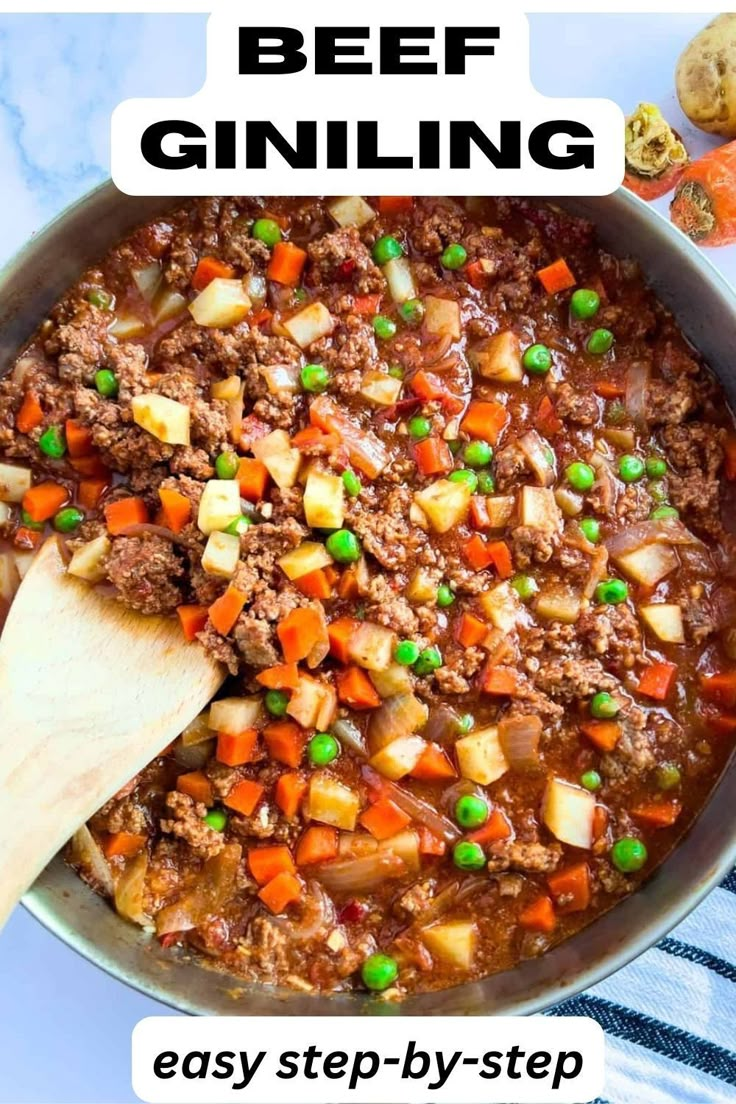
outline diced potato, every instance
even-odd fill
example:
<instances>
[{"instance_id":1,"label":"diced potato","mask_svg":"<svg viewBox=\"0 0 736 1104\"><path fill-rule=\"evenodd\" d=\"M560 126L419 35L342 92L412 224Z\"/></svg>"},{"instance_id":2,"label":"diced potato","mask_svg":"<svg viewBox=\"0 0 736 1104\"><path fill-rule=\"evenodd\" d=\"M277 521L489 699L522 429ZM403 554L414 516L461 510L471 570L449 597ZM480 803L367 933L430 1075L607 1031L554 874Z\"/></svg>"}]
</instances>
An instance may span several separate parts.
<instances>
[{"instance_id":1,"label":"diced potato","mask_svg":"<svg viewBox=\"0 0 736 1104\"><path fill-rule=\"evenodd\" d=\"M169 444L190 445L190 408L185 404L156 393L147 393L133 396L131 406L134 422L140 427L162 442Z\"/></svg>"},{"instance_id":2,"label":"diced potato","mask_svg":"<svg viewBox=\"0 0 736 1104\"><path fill-rule=\"evenodd\" d=\"M303 508L307 525L313 528L324 529L341 529L345 514L344 484L340 476L312 469L307 477L303 498Z\"/></svg>"},{"instance_id":3,"label":"diced potato","mask_svg":"<svg viewBox=\"0 0 736 1104\"><path fill-rule=\"evenodd\" d=\"M504 331L493 336L469 352L470 363L482 377L506 383L520 382L523 377L522 357L519 336L512 331Z\"/></svg>"},{"instance_id":4,"label":"diced potato","mask_svg":"<svg viewBox=\"0 0 736 1104\"><path fill-rule=\"evenodd\" d=\"M685 639L681 607L677 604L669 604L664 603L640 606L638 611L649 627L661 641L666 643L685 644Z\"/></svg>"},{"instance_id":5,"label":"diced potato","mask_svg":"<svg viewBox=\"0 0 736 1104\"><path fill-rule=\"evenodd\" d=\"M612 427L607 427L601 431L601 437L615 448L624 451L631 451L635 448L636 442L636 438L633 430L624 429Z\"/></svg>"},{"instance_id":6,"label":"diced potato","mask_svg":"<svg viewBox=\"0 0 736 1104\"><path fill-rule=\"evenodd\" d=\"M480 595L480 603L484 613L494 626L506 634L513 632L519 624L526 620L525 610L517 593L507 580Z\"/></svg>"},{"instance_id":7,"label":"diced potato","mask_svg":"<svg viewBox=\"0 0 736 1104\"><path fill-rule=\"evenodd\" d=\"M281 568L290 580L297 579L311 572L327 566L333 562L332 558L323 544L317 542L305 541L295 549L284 554L278 561Z\"/></svg>"},{"instance_id":8,"label":"diced potato","mask_svg":"<svg viewBox=\"0 0 736 1104\"><path fill-rule=\"evenodd\" d=\"M7 503L16 503L21 502L26 492L32 487L32 475L30 469L0 462L0 500Z\"/></svg>"},{"instance_id":9,"label":"diced potato","mask_svg":"<svg viewBox=\"0 0 736 1104\"><path fill-rule=\"evenodd\" d=\"M292 487L297 481L301 460L301 454L298 449L292 448L289 437L285 430L278 429L252 443L252 450L255 456L264 463L275 483L282 489Z\"/></svg>"},{"instance_id":10,"label":"diced potato","mask_svg":"<svg viewBox=\"0 0 736 1104\"><path fill-rule=\"evenodd\" d=\"M210 389L212 398L229 401L239 398L243 385L242 379L239 376L233 375L221 380L213 382Z\"/></svg>"},{"instance_id":11,"label":"diced potato","mask_svg":"<svg viewBox=\"0 0 736 1104\"><path fill-rule=\"evenodd\" d=\"M558 778L553 777L548 782L544 792L542 803L542 818L545 825L560 842L573 846L588 849L592 847L593 839L593 824L596 802L595 796L581 787Z\"/></svg>"},{"instance_id":12,"label":"diced potato","mask_svg":"<svg viewBox=\"0 0 736 1104\"><path fill-rule=\"evenodd\" d=\"M371 671L385 671L392 662L393 652L396 641L396 636L394 632L379 624L371 622L362 622L351 637L348 643L348 654L351 661L357 665Z\"/></svg>"},{"instance_id":13,"label":"diced potato","mask_svg":"<svg viewBox=\"0 0 736 1104\"><path fill-rule=\"evenodd\" d=\"M202 569L208 574L228 579L234 577L240 558L240 540L238 536L218 531L212 531L208 538L201 562Z\"/></svg>"},{"instance_id":14,"label":"diced potato","mask_svg":"<svg viewBox=\"0 0 736 1104\"><path fill-rule=\"evenodd\" d=\"M370 677L379 695L384 699L400 693L410 693L413 688L412 676L408 667L393 662L382 671L372 671Z\"/></svg>"},{"instance_id":15,"label":"diced potato","mask_svg":"<svg viewBox=\"0 0 736 1104\"><path fill-rule=\"evenodd\" d=\"M581 606L581 596L558 583L541 592L538 597L536 604L536 612L542 617L549 620L554 620L569 624L575 623L579 617Z\"/></svg>"},{"instance_id":16,"label":"diced potato","mask_svg":"<svg viewBox=\"0 0 736 1104\"><path fill-rule=\"evenodd\" d=\"M265 378L270 394L296 394L301 390L300 375L300 368L298 364L288 365L273 365L260 368L260 373Z\"/></svg>"},{"instance_id":17,"label":"diced potato","mask_svg":"<svg viewBox=\"0 0 736 1104\"><path fill-rule=\"evenodd\" d=\"M189 305L189 310L197 325L214 328L228 328L242 321L250 311L252 305L241 280L235 279L215 278L207 286Z\"/></svg>"},{"instance_id":18,"label":"diced potato","mask_svg":"<svg viewBox=\"0 0 736 1104\"><path fill-rule=\"evenodd\" d=\"M261 696L256 695L245 697L230 697L217 700L211 703L209 711L209 727L213 730L230 735L236 735L245 730L254 727L261 721L263 708Z\"/></svg>"},{"instance_id":19,"label":"diced potato","mask_svg":"<svg viewBox=\"0 0 736 1104\"><path fill-rule=\"evenodd\" d=\"M20 577L14 557L11 552L0 553L0 598L9 604L15 595L20 584Z\"/></svg>"},{"instance_id":20,"label":"diced potato","mask_svg":"<svg viewBox=\"0 0 736 1104\"><path fill-rule=\"evenodd\" d=\"M430 334L441 336L447 335L453 340L459 340L462 332L460 307L458 301L427 295L424 300L425 309L424 324L426 331Z\"/></svg>"},{"instance_id":21,"label":"diced potato","mask_svg":"<svg viewBox=\"0 0 736 1104\"><path fill-rule=\"evenodd\" d=\"M411 829L406 829L378 843L378 851L388 851L399 856L404 862L411 873L418 873L420 868L419 841L417 833Z\"/></svg>"},{"instance_id":22,"label":"diced potato","mask_svg":"<svg viewBox=\"0 0 736 1104\"><path fill-rule=\"evenodd\" d=\"M68 573L91 583L97 583L103 580L106 574L103 564L111 549L111 544L106 535L102 535L82 545L75 550L68 566Z\"/></svg>"},{"instance_id":23,"label":"diced potato","mask_svg":"<svg viewBox=\"0 0 736 1104\"><path fill-rule=\"evenodd\" d=\"M390 259L383 267L382 271L387 280L393 301L398 304L416 298L416 290L410 261L406 256Z\"/></svg>"},{"instance_id":24,"label":"diced potato","mask_svg":"<svg viewBox=\"0 0 736 1104\"><path fill-rule=\"evenodd\" d=\"M413 525L425 530L429 529L429 522L427 516L418 504L414 501L412 501L409 508L409 519L412 524Z\"/></svg>"},{"instance_id":25,"label":"diced potato","mask_svg":"<svg viewBox=\"0 0 736 1104\"><path fill-rule=\"evenodd\" d=\"M13 511L9 504L0 500L0 525L6 524L12 519Z\"/></svg>"},{"instance_id":26,"label":"diced potato","mask_svg":"<svg viewBox=\"0 0 736 1104\"><path fill-rule=\"evenodd\" d=\"M402 381L379 371L366 371L363 376L360 391L361 395L369 401L380 406L391 406L397 401L402 385Z\"/></svg>"},{"instance_id":27,"label":"diced potato","mask_svg":"<svg viewBox=\"0 0 736 1104\"><path fill-rule=\"evenodd\" d=\"M470 486L464 482L455 482L445 479L440 479L414 494L414 500L426 515L435 532L444 533L462 522L467 514L472 494Z\"/></svg>"},{"instance_id":28,"label":"diced potato","mask_svg":"<svg viewBox=\"0 0 736 1104\"><path fill-rule=\"evenodd\" d=\"M117 316L107 331L118 340L122 341L129 340L142 336L146 331L146 325L144 321L137 316L125 314Z\"/></svg>"},{"instance_id":29,"label":"diced potato","mask_svg":"<svg viewBox=\"0 0 736 1104\"><path fill-rule=\"evenodd\" d=\"M490 523L491 529L503 529L508 525L514 513L516 502L515 496L511 495L506 496L502 495L486 496L486 507Z\"/></svg>"},{"instance_id":30,"label":"diced potato","mask_svg":"<svg viewBox=\"0 0 736 1104\"><path fill-rule=\"evenodd\" d=\"M139 292L145 301L150 304L155 299L162 282L162 271L159 262L154 262L141 269L135 270L132 273L133 280Z\"/></svg>"},{"instance_id":31,"label":"diced potato","mask_svg":"<svg viewBox=\"0 0 736 1104\"><path fill-rule=\"evenodd\" d=\"M620 556L612 557L622 571L637 582L650 586L654 586L679 566L679 559L674 549L669 545L657 543L652 543Z\"/></svg>"},{"instance_id":32,"label":"diced potato","mask_svg":"<svg viewBox=\"0 0 736 1104\"><path fill-rule=\"evenodd\" d=\"M521 489L520 504L520 525L548 532L558 531L562 525L562 518L560 510L555 499L554 491L550 488L526 485Z\"/></svg>"},{"instance_id":33,"label":"diced potato","mask_svg":"<svg viewBox=\"0 0 736 1104\"><path fill-rule=\"evenodd\" d=\"M352 832L355 828L361 801L357 793L325 772L317 772L311 776L305 812L307 817L313 820Z\"/></svg>"},{"instance_id":34,"label":"diced potato","mask_svg":"<svg viewBox=\"0 0 736 1104\"><path fill-rule=\"evenodd\" d=\"M477 929L475 923L462 921L452 921L447 923L436 924L422 931L422 940L430 951L445 964L451 967L464 970L471 970L477 941Z\"/></svg>"},{"instance_id":35,"label":"diced potato","mask_svg":"<svg viewBox=\"0 0 736 1104\"><path fill-rule=\"evenodd\" d=\"M158 294L153 305L153 324L157 326L171 319L183 314L187 308L188 302L184 296L170 288L165 288Z\"/></svg>"},{"instance_id":36,"label":"diced potato","mask_svg":"<svg viewBox=\"0 0 736 1104\"><path fill-rule=\"evenodd\" d=\"M395 740L388 744L369 760L370 765L383 776L393 781L400 779L412 771L421 757L427 745L420 735L408 735Z\"/></svg>"},{"instance_id":37,"label":"diced potato","mask_svg":"<svg viewBox=\"0 0 736 1104\"><path fill-rule=\"evenodd\" d=\"M463 777L482 785L489 785L506 773L509 767L501 746L497 726L491 726L473 732L457 741L455 747L460 772Z\"/></svg>"},{"instance_id":38,"label":"diced potato","mask_svg":"<svg viewBox=\"0 0 736 1104\"><path fill-rule=\"evenodd\" d=\"M283 327L291 338L300 348L305 349L321 338L330 334L334 328L335 320L325 306L319 302L313 302L283 323Z\"/></svg>"},{"instance_id":39,"label":"diced potato","mask_svg":"<svg viewBox=\"0 0 736 1104\"><path fill-rule=\"evenodd\" d=\"M322 682L302 673L297 687L292 693L287 708L287 714L305 728L315 728L321 731L326 730L334 720L337 708L337 697L334 689L330 684Z\"/></svg>"},{"instance_id":40,"label":"diced potato","mask_svg":"<svg viewBox=\"0 0 736 1104\"><path fill-rule=\"evenodd\" d=\"M436 600L437 582L433 575L427 568L417 567L413 572L408 583L405 594L408 601L417 605Z\"/></svg>"},{"instance_id":41,"label":"diced potato","mask_svg":"<svg viewBox=\"0 0 736 1104\"><path fill-rule=\"evenodd\" d=\"M569 488L563 486L554 491L555 501L565 516L572 517L577 516L582 512L584 504L583 497L573 491Z\"/></svg>"},{"instance_id":42,"label":"diced potato","mask_svg":"<svg viewBox=\"0 0 736 1104\"><path fill-rule=\"evenodd\" d=\"M211 479L205 485L200 500L197 523L200 530L203 534L208 535L213 532L224 530L234 519L240 515L240 488L237 480L227 480Z\"/></svg>"},{"instance_id":43,"label":"diced potato","mask_svg":"<svg viewBox=\"0 0 736 1104\"><path fill-rule=\"evenodd\" d=\"M376 213L361 196L348 196L335 198L328 206L328 211L337 224L343 227L354 227L359 229L375 219Z\"/></svg>"}]
</instances>

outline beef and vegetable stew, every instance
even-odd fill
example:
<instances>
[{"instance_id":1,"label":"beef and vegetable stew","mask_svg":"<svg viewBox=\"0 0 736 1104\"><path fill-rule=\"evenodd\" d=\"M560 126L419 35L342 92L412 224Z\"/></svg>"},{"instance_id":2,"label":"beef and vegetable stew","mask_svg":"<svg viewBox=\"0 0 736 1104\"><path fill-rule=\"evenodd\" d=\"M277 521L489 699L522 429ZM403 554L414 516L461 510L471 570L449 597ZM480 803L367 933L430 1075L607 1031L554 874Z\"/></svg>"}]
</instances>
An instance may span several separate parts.
<instances>
[{"instance_id":1,"label":"beef and vegetable stew","mask_svg":"<svg viewBox=\"0 0 736 1104\"><path fill-rule=\"evenodd\" d=\"M736 473L736 434L720 388L632 264L601 251L589 224L530 201L344 196L337 199L209 199L190 202L131 234L59 302L0 386L0 583L6 607L37 545L56 530L72 574L143 614L178 616L185 637L215 655L230 671L222 695L76 835L69 856L82 876L167 947L192 949L243 979L313 991L369 989L390 997L448 986L504 969L563 940L638 886L697 814L731 750L736 729L736 588L728 517Z\"/></svg>"}]
</instances>

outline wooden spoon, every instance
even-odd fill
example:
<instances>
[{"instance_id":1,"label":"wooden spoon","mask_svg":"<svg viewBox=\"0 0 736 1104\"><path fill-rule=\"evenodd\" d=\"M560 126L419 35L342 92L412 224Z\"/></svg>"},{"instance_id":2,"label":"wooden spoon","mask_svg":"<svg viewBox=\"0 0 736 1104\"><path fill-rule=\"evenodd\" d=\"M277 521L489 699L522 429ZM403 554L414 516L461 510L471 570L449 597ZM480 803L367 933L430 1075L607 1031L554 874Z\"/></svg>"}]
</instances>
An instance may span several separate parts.
<instances>
[{"instance_id":1,"label":"wooden spoon","mask_svg":"<svg viewBox=\"0 0 736 1104\"><path fill-rule=\"evenodd\" d=\"M0 926L47 863L85 820L174 739L210 700L224 679L225 670L197 645L185 642L177 620L136 614L67 573L56 538L50 538L37 554L13 601L0 641Z\"/></svg>"}]
</instances>

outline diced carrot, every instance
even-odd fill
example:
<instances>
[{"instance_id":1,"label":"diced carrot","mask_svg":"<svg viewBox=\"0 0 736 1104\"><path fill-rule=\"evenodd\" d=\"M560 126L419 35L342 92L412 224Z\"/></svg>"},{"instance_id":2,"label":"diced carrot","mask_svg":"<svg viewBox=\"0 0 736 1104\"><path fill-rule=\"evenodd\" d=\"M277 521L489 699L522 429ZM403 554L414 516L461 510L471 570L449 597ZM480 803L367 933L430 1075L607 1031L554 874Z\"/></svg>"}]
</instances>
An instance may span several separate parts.
<instances>
[{"instance_id":1,"label":"diced carrot","mask_svg":"<svg viewBox=\"0 0 736 1104\"><path fill-rule=\"evenodd\" d=\"M291 242L280 241L275 244L266 273L268 279L286 286L295 286L299 283L307 258L307 252Z\"/></svg>"},{"instance_id":2,"label":"diced carrot","mask_svg":"<svg viewBox=\"0 0 736 1104\"><path fill-rule=\"evenodd\" d=\"M419 843L419 851L421 855L437 856L441 856L445 854L446 850L446 844L444 840L433 834L426 826L420 826L418 831Z\"/></svg>"},{"instance_id":3,"label":"diced carrot","mask_svg":"<svg viewBox=\"0 0 736 1104\"><path fill-rule=\"evenodd\" d=\"M480 534L476 533L462 545L462 553L468 563L474 571L480 571L490 566L493 561L493 558L489 550L489 545Z\"/></svg>"},{"instance_id":4,"label":"diced carrot","mask_svg":"<svg viewBox=\"0 0 736 1104\"><path fill-rule=\"evenodd\" d=\"M297 687L299 679L299 672L296 663L277 665L260 671L256 676L256 681L268 689L278 689L291 690Z\"/></svg>"},{"instance_id":5,"label":"diced carrot","mask_svg":"<svg viewBox=\"0 0 736 1104\"><path fill-rule=\"evenodd\" d=\"M505 580L513 575L513 566L510 551L505 541L495 541L487 545L487 552L500 578Z\"/></svg>"},{"instance_id":6,"label":"diced carrot","mask_svg":"<svg viewBox=\"0 0 736 1104\"><path fill-rule=\"evenodd\" d=\"M259 899L265 904L274 915L281 914L290 904L299 900L302 895L302 884L294 874L284 871L277 875L267 884L261 888L258 894Z\"/></svg>"},{"instance_id":7,"label":"diced carrot","mask_svg":"<svg viewBox=\"0 0 736 1104\"><path fill-rule=\"evenodd\" d=\"M330 861L338 855L338 832L334 827L318 825L308 827L298 842L295 855L296 866L301 866Z\"/></svg>"},{"instance_id":8,"label":"diced carrot","mask_svg":"<svg viewBox=\"0 0 736 1104\"><path fill-rule=\"evenodd\" d=\"M81 481L78 486L77 497L80 505L83 509L91 511L96 509L104 492L110 484L106 479L86 479Z\"/></svg>"},{"instance_id":9,"label":"diced carrot","mask_svg":"<svg viewBox=\"0 0 736 1104\"><path fill-rule=\"evenodd\" d=\"M293 585L303 594L308 597L321 600L327 600L333 596L333 589L325 569L318 568L298 578L293 580Z\"/></svg>"},{"instance_id":10,"label":"diced carrot","mask_svg":"<svg viewBox=\"0 0 736 1104\"><path fill-rule=\"evenodd\" d=\"M191 280L191 284L195 291L203 291L215 278L233 279L237 272L231 265L227 264L212 256L206 256L200 259Z\"/></svg>"},{"instance_id":11,"label":"diced carrot","mask_svg":"<svg viewBox=\"0 0 736 1104\"><path fill-rule=\"evenodd\" d=\"M258 731L254 728L248 728L239 733L235 734L220 732L217 739L216 756L218 761L233 767L248 763L253 761L255 754L258 737Z\"/></svg>"},{"instance_id":12,"label":"diced carrot","mask_svg":"<svg viewBox=\"0 0 736 1104\"><path fill-rule=\"evenodd\" d=\"M184 635L186 640L193 641L198 633L204 630L208 617L208 612L207 607L199 605L183 605L176 608L179 617Z\"/></svg>"},{"instance_id":13,"label":"diced carrot","mask_svg":"<svg viewBox=\"0 0 736 1104\"><path fill-rule=\"evenodd\" d=\"M381 293L374 293L355 297L353 304L353 310L355 314L373 316L379 312L382 297Z\"/></svg>"},{"instance_id":14,"label":"diced carrot","mask_svg":"<svg viewBox=\"0 0 736 1104\"><path fill-rule=\"evenodd\" d=\"M22 404L16 417L16 427L20 433L28 434L35 428L42 424L44 417L43 410L37 397L33 392L30 391L25 394Z\"/></svg>"},{"instance_id":15,"label":"diced carrot","mask_svg":"<svg viewBox=\"0 0 736 1104\"><path fill-rule=\"evenodd\" d=\"M209 618L217 632L224 636L230 632L241 613L248 596L230 584L223 594L210 605L208 609Z\"/></svg>"},{"instance_id":16,"label":"diced carrot","mask_svg":"<svg viewBox=\"0 0 736 1104\"><path fill-rule=\"evenodd\" d=\"M446 752L439 744L433 742L427 744L419 760L410 773L412 777L422 780L431 781L448 779L457 777L457 772L454 767Z\"/></svg>"},{"instance_id":17,"label":"diced carrot","mask_svg":"<svg viewBox=\"0 0 736 1104\"><path fill-rule=\"evenodd\" d=\"M488 627L483 621L473 614L465 612L462 615L457 626L456 635L456 639L463 647L468 648L479 645L486 637L489 631Z\"/></svg>"},{"instance_id":18,"label":"diced carrot","mask_svg":"<svg viewBox=\"0 0 736 1104\"><path fill-rule=\"evenodd\" d=\"M301 726L292 721L276 721L265 727L263 735L271 759L293 768L297 767L301 761L306 743L306 735Z\"/></svg>"},{"instance_id":19,"label":"diced carrot","mask_svg":"<svg viewBox=\"0 0 736 1104\"><path fill-rule=\"evenodd\" d=\"M488 664L481 675L480 689L486 693L497 695L506 695L513 696L519 689L519 674L515 669L507 666Z\"/></svg>"},{"instance_id":20,"label":"diced carrot","mask_svg":"<svg viewBox=\"0 0 736 1104\"><path fill-rule=\"evenodd\" d=\"M69 459L69 463L80 476L84 478L105 479L109 485L112 479L112 474L110 470L104 463L100 455L96 453Z\"/></svg>"},{"instance_id":21,"label":"diced carrot","mask_svg":"<svg viewBox=\"0 0 736 1104\"><path fill-rule=\"evenodd\" d=\"M251 816L264 792L264 788L261 784L249 779L243 779L235 784L228 795L222 799L225 805L242 815Z\"/></svg>"},{"instance_id":22,"label":"diced carrot","mask_svg":"<svg viewBox=\"0 0 736 1104\"><path fill-rule=\"evenodd\" d=\"M340 662L345 664L349 662L349 644L356 631L360 627L360 622L352 618L344 617L335 620L328 625L328 635L331 655Z\"/></svg>"},{"instance_id":23,"label":"diced carrot","mask_svg":"<svg viewBox=\"0 0 736 1104\"><path fill-rule=\"evenodd\" d=\"M381 214L397 214L407 212L412 210L414 201L414 197L408 196L382 196L378 198L378 209Z\"/></svg>"},{"instance_id":24,"label":"diced carrot","mask_svg":"<svg viewBox=\"0 0 736 1104\"><path fill-rule=\"evenodd\" d=\"M146 844L147 836L123 831L118 831L107 836L102 843L102 849L104 854L108 859L117 856L128 858L132 857L139 853Z\"/></svg>"},{"instance_id":25,"label":"diced carrot","mask_svg":"<svg viewBox=\"0 0 736 1104\"><path fill-rule=\"evenodd\" d=\"M175 534L179 534L190 520L192 511L191 501L182 493L171 489L159 488L159 496L166 524Z\"/></svg>"},{"instance_id":26,"label":"diced carrot","mask_svg":"<svg viewBox=\"0 0 736 1104\"><path fill-rule=\"evenodd\" d=\"M721 672L708 675L701 675L700 680L701 691L706 698L717 701L726 708L733 708L736 704L736 669L732 671Z\"/></svg>"},{"instance_id":27,"label":"diced carrot","mask_svg":"<svg viewBox=\"0 0 736 1104\"><path fill-rule=\"evenodd\" d=\"M563 426L562 422L557 415L553 404L549 396L545 395L540 402L536 415L535 422L535 427L540 434L548 437L553 436L560 432Z\"/></svg>"},{"instance_id":28,"label":"diced carrot","mask_svg":"<svg viewBox=\"0 0 736 1104\"><path fill-rule=\"evenodd\" d=\"M616 399L624 396L626 392L625 385L617 383L611 380L603 380L596 382L593 389L596 394L605 399Z\"/></svg>"},{"instance_id":29,"label":"diced carrot","mask_svg":"<svg viewBox=\"0 0 736 1104\"><path fill-rule=\"evenodd\" d=\"M662 701L666 699L674 683L677 673L677 665L670 663L663 662L653 664L645 669L640 679L638 687L638 692L655 700Z\"/></svg>"},{"instance_id":30,"label":"diced carrot","mask_svg":"<svg viewBox=\"0 0 736 1104\"><path fill-rule=\"evenodd\" d=\"M273 316L273 311L268 308L263 307L253 315L251 324L265 329L265 324L271 320Z\"/></svg>"},{"instance_id":31,"label":"diced carrot","mask_svg":"<svg viewBox=\"0 0 736 1104\"><path fill-rule=\"evenodd\" d=\"M724 467L724 474L727 480L732 481L736 481L736 435L729 435L726 439L723 444L725 456Z\"/></svg>"},{"instance_id":32,"label":"diced carrot","mask_svg":"<svg viewBox=\"0 0 736 1104\"><path fill-rule=\"evenodd\" d=\"M410 386L413 393L424 401L438 400L449 414L457 414L463 409L464 403L462 399L451 391L434 375L420 369L411 379Z\"/></svg>"},{"instance_id":33,"label":"diced carrot","mask_svg":"<svg viewBox=\"0 0 736 1104\"><path fill-rule=\"evenodd\" d=\"M723 713L717 714L709 713L704 716L705 722L710 730L716 735L725 736L731 735L736 732L736 716Z\"/></svg>"},{"instance_id":34,"label":"diced carrot","mask_svg":"<svg viewBox=\"0 0 736 1104\"><path fill-rule=\"evenodd\" d=\"M26 526L19 526L16 530L13 537L13 542L16 547L26 550L33 550L38 547L43 540L43 532L36 529L32 529Z\"/></svg>"},{"instance_id":35,"label":"diced carrot","mask_svg":"<svg viewBox=\"0 0 736 1104\"><path fill-rule=\"evenodd\" d=\"M632 809L632 815L654 828L670 827L675 823L681 812L681 804L676 801L662 801L644 804Z\"/></svg>"},{"instance_id":36,"label":"diced carrot","mask_svg":"<svg viewBox=\"0 0 736 1104\"><path fill-rule=\"evenodd\" d=\"M366 809L359 817L359 822L378 840L383 840L395 835L410 823L411 818L390 799L381 799Z\"/></svg>"},{"instance_id":37,"label":"diced carrot","mask_svg":"<svg viewBox=\"0 0 736 1104\"><path fill-rule=\"evenodd\" d=\"M562 914L583 911L589 907L591 889L589 868L586 862L579 862L554 873L547 878L547 883L556 905L558 913Z\"/></svg>"},{"instance_id":38,"label":"diced carrot","mask_svg":"<svg viewBox=\"0 0 736 1104\"><path fill-rule=\"evenodd\" d=\"M336 672L336 687L339 700L355 709L367 709L376 708L381 704L381 700L367 674L355 665Z\"/></svg>"},{"instance_id":39,"label":"diced carrot","mask_svg":"<svg viewBox=\"0 0 736 1104\"><path fill-rule=\"evenodd\" d=\"M67 419L65 423L65 435L68 452L71 457L76 458L89 455L94 450L94 444L91 429L82 425L74 419Z\"/></svg>"},{"instance_id":40,"label":"diced carrot","mask_svg":"<svg viewBox=\"0 0 736 1104\"><path fill-rule=\"evenodd\" d=\"M552 295L575 286L576 280L565 260L561 258L537 272L537 277L548 294Z\"/></svg>"},{"instance_id":41,"label":"diced carrot","mask_svg":"<svg viewBox=\"0 0 736 1104\"><path fill-rule=\"evenodd\" d=\"M490 528L491 524L491 520L488 512L487 501L486 497L481 495L472 495L470 502L470 521L473 527L478 530L482 530Z\"/></svg>"},{"instance_id":42,"label":"diced carrot","mask_svg":"<svg viewBox=\"0 0 736 1104\"><path fill-rule=\"evenodd\" d=\"M499 437L509 420L509 414L506 406L494 401L485 401L473 400L469 405L460 427L462 431L475 439L483 439L493 446L497 444Z\"/></svg>"},{"instance_id":43,"label":"diced carrot","mask_svg":"<svg viewBox=\"0 0 736 1104\"><path fill-rule=\"evenodd\" d=\"M479 290L487 285L494 270L493 262L486 258L481 258L467 264L463 269L463 275L473 288Z\"/></svg>"},{"instance_id":44,"label":"diced carrot","mask_svg":"<svg viewBox=\"0 0 736 1104\"><path fill-rule=\"evenodd\" d=\"M469 840L482 844L508 839L512 834L512 827L505 813L500 808L493 808L485 825L468 836Z\"/></svg>"},{"instance_id":45,"label":"diced carrot","mask_svg":"<svg viewBox=\"0 0 736 1104\"><path fill-rule=\"evenodd\" d=\"M239 483L241 496L250 502L257 503L263 499L269 482L269 472L265 465L258 458L244 457L240 459L236 477Z\"/></svg>"},{"instance_id":46,"label":"diced carrot","mask_svg":"<svg viewBox=\"0 0 736 1104\"><path fill-rule=\"evenodd\" d=\"M278 844L251 848L248 852L248 864L251 874L259 885L265 885L282 872L294 874L296 870L290 849L286 845Z\"/></svg>"},{"instance_id":47,"label":"diced carrot","mask_svg":"<svg viewBox=\"0 0 736 1104\"><path fill-rule=\"evenodd\" d=\"M581 731L599 751L606 753L611 752L616 746L622 734L621 726L616 720L591 720L581 725Z\"/></svg>"},{"instance_id":48,"label":"diced carrot","mask_svg":"<svg viewBox=\"0 0 736 1104\"><path fill-rule=\"evenodd\" d=\"M104 508L104 513L107 527L110 535L119 535L132 525L146 523L148 519L148 511L144 499L137 497L126 497L107 503Z\"/></svg>"},{"instance_id":49,"label":"diced carrot","mask_svg":"<svg viewBox=\"0 0 736 1104\"><path fill-rule=\"evenodd\" d=\"M53 482L43 482L32 487L23 495L22 506L32 521L37 523L47 521L57 513L59 509L69 501L70 495L66 487Z\"/></svg>"},{"instance_id":50,"label":"diced carrot","mask_svg":"<svg viewBox=\"0 0 736 1104\"><path fill-rule=\"evenodd\" d=\"M454 465L454 459L447 443L439 437L429 437L414 446L414 458L419 472L425 476L450 472Z\"/></svg>"},{"instance_id":51,"label":"diced carrot","mask_svg":"<svg viewBox=\"0 0 736 1104\"><path fill-rule=\"evenodd\" d=\"M308 782L298 772L286 772L280 776L276 784L274 793L276 804L288 819L292 819L297 815L299 808L308 788Z\"/></svg>"},{"instance_id":52,"label":"diced carrot","mask_svg":"<svg viewBox=\"0 0 736 1104\"><path fill-rule=\"evenodd\" d=\"M553 904L548 896L540 896L520 911L518 919L520 924L525 930L542 932L548 934L555 930L556 918Z\"/></svg>"},{"instance_id":53,"label":"diced carrot","mask_svg":"<svg viewBox=\"0 0 736 1104\"><path fill-rule=\"evenodd\" d=\"M211 784L203 772L199 770L182 774L177 778L176 787L178 791L188 795L195 801L209 806L213 804L214 797Z\"/></svg>"},{"instance_id":54,"label":"diced carrot","mask_svg":"<svg viewBox=\"0 0 736 1104\"><path fill-rule=\"evenodd\" d=\"M301 607L292 611L282 620L277 624L277 633L286 663L298 662L309 655L316 643L324 637L324 621L316 609L309 607Z\"/></svg>"},{"instance_id":55,"label":"diced carrot","mask_svg":"<svg viewBox=\"0 0 736 1104\"><path fill-rule=\"evenodd\" d=\"M347 567L342 573L338 582L337 593L340 598L349 600L357 598L361 595L358 582L355 572Z\"/></svg>"},{"instance_id":56,"label":"diced carrot","mask_svg":"<svg viewBox=\"0 0 736 1104\"><path fill-rule=\"evenodd\" d=\"M325 432L320 426L314 425L310 425L298 431L291 439L291 445L299 450L303 450L314 446L319 445L327 451L334 449L339 443L338 435Z\"/></svg>"}]
</instances>

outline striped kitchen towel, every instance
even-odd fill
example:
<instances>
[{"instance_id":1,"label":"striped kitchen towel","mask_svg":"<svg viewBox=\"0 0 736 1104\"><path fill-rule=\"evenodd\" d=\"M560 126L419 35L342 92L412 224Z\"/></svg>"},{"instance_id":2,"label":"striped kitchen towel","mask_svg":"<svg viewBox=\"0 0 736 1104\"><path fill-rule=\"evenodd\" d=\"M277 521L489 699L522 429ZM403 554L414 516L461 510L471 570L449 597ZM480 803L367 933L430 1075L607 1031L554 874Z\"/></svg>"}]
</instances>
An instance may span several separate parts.
<instances>
[{"instance_id":1,"label":"striped kitchen towel","mask_svg":"<svg viewBox=\"0 0 736 1104\"><path fill-rule=\"evenodd\" d=\"M548 1015L586 1015L598 1020L606 1034L606 1085L604 1095L594 1104L725 1104L736 1101L736 870L696 910L655 947L599 985L550 1009Z\"/></svg>"}]
</instances>

